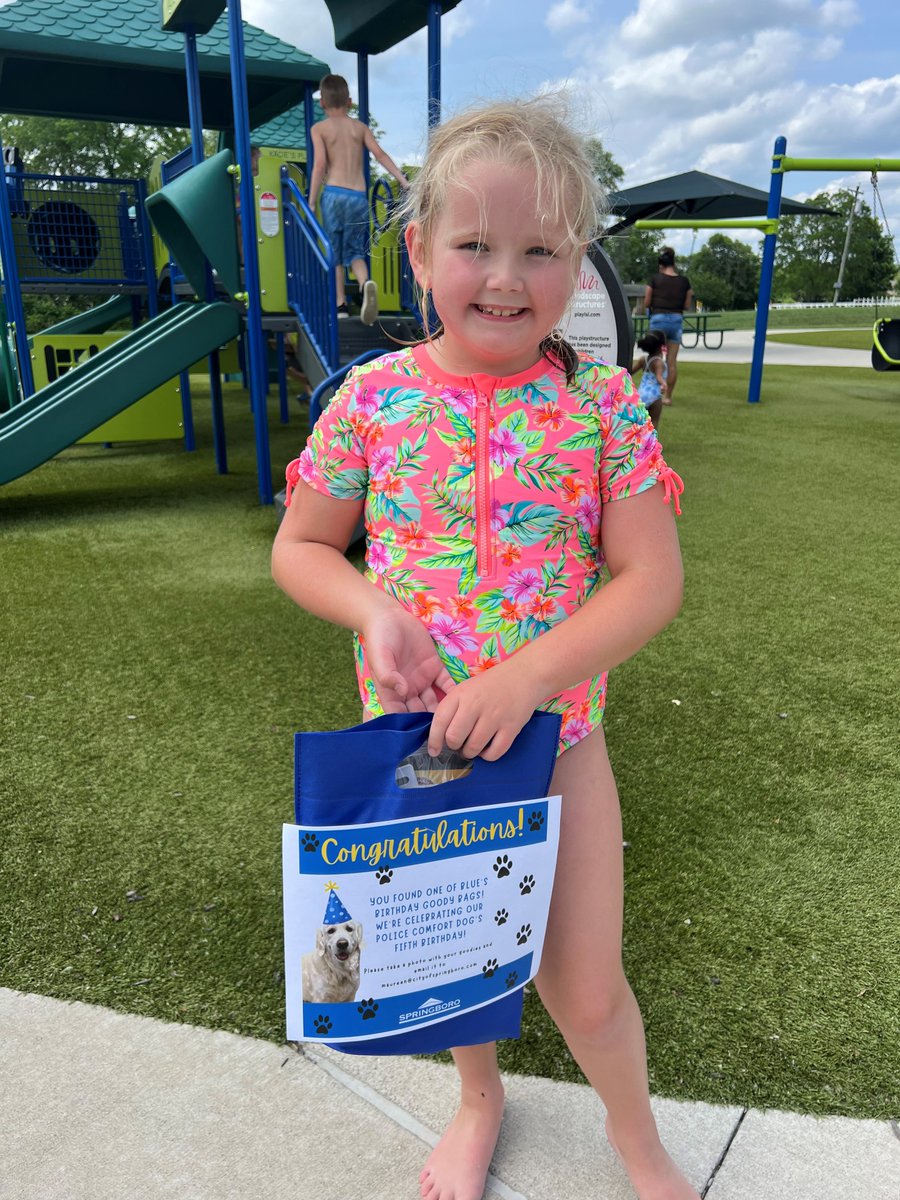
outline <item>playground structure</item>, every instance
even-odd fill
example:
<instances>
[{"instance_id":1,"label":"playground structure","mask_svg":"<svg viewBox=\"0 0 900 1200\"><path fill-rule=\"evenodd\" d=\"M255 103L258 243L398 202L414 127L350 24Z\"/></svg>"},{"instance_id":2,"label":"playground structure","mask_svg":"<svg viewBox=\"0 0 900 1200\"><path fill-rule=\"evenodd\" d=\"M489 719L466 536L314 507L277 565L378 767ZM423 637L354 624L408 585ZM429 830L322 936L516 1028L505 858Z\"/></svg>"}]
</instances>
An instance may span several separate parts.
<instances>
[{"instance_id":1,"label":"playground structure","mask_svg":"<svg viewBox=\"0 0 900 1200\"><path fill-rule=\"evenodd\" d=\"M19 93L5 85L18 77L15 69L4 74L0 105L8 111L191 125L193 169L203 160L201 95L213 113L211 127L235 127L236 156L207 173L177 179L161 190L166 199L156 205L174 256L199 303L181 303L184 312L156 317L157 290L144 183L63 177L35 177L50 194L39 204L24 192L30 178L6 155L6 186L0 189L0 229L4 298L15 336L15 356L5 355L2 374L9 406L0 419L0 482L16 477L85 435L156 387L193 367L198 358L210 353L217 462L225 470L217 355L219 347L243 333L257 442L259 491L262 503L272 502L266 406L268 377L262 321L249 140L248 69L245 60L239 0L164 0L162 18L168 30L185 34L184 54L171 52L173 33L159 30L160 7L140 0L123 5L106 0L75 4L36 5L34 0L18 0L0 13L0 48L6 23L18 34L28 19L37 27L29 49L54 81L74 83L66 105L55 86L37 100L21 82ZM105 335L102 331L106 317L127 315L120 305L103 305L75 327L55 328L28 342L21 297L23 289L131 297L135 324L143 301L151 320L128 334ZM270 67L257 52L249 70L256 125L304 99L310 112L313 86L328 65L255 31L280 59ZM243 263L239 262L235 232L234 178L242 195ZM201 78L195 41L228 9L210 39ZM230 316L217 322L208 318L209 307L225 304ZM51 16L60 17L49 43L39 39ZM181 81L174 89L165 78L177 63ZM140 428L145 437L176 431ZM93 25L90 40L78 37L86 24ZM103 191L116 201L98 208ZM110 363L127 362L128 371L114 371ZM188 122L184 110L184 76L188 90ZM114 64L116 44L127 48ZM159 416L157 397L149 397L154 413ZM175 336L183 328L191 329L191 338ZM60 53L62 33L72 38ZM123 84L118 92L110 84L114 77ZM25 59L19 38L16 57Z\"/></svg>"},{"instance_id":2,"label":"playground structure","mask_svg":"<svg viewBox=\"0 0 900 1200\"><path fill-rule=\"evenodd\" d=\"M143 181L28 174L10 153L0 200L0 231L4 297L15 338L15 354L0 354L0 382L6 384L7 410L0 415L0 484L26 472L77 440L107 441L181 436L194 449L188 373L208 354L215 454L219 472L227 471L219 352L240 337L254 420L260 502L272 503L266 400L268 388L267 336L277 342L281 420L288 420L283 348L286 333L295 333L297 356L312 386L334 379L351 360L393 347L415 335L418 319L403 242L390 218L398 193L390 180L377 178L369 192L372 218L371 274L379 286L382 316L374 337L356 321L337 321L332 249L306 199L306 173L310 168L314 86L329 67L305 55L289 98L254 66L254 92L263 95L252 154L240 0L162 0L162 25L166 32L144 29L144 41L155 50L163 38L167 70L172 64L171 38L183 34L182 81L186 80L191 147L161 166L149 189ZM427 113L432 125L440 113L440 17L460 0L384 0L374 18L371 4L331 1L337 46L357 52L360 118L368 122L368 59L428 24ZM582 264L582 284L568 334L583 349L630 364L632 332L625 296L608 258L595 246ZM99 119L140 120L145 114L164 123L186 124L183 106L176 115L171 93L161 100L158 74L150 62L122 93L138 98L140 112L103 109L107 89L92 88L79 110ZM21 299L23 290L88 294L113 298L28 339ZM213 87L201 67L196 38L214 33L219 57L227 39L227 76L233 93L226 113L220 77ZM85 21L108 14L121 28L128 14L110 0L58 0L60 15L83 3ZM231 129L235 161L225 151L204 162L202 132L205 124ZM0 14L0 51L3 20L34 9L38 0L17 0ZM273 148L264 144L268 130L293 119L292 132ZM0 80L0 106L35 112L33 102L5 94ZM80 43L71 59L72 79L87 85ZM40 115L70 115L55 92ZM131 316L133 331L107 331L110 324ZM146 19L149 0L130 0L130 8ZM241 237L235 240L235 181ZM210 98L214 119L204 123L203 106ZM175 307L158 315L159 300Z\"/></svg>"},{"instance_id":3,"label":"playground structure","mask_svg":"<svg viewBox=\"0 0 900 1200\"><path fill-rule=\"evenodd\" d=\"M312 92L328 65L303 55L302 92L288 92L277 70L275 84L254 63L252 90L263 97L254 141L262 150L252 170L240 6L235 0L163 0L162 21L168 33L165 60L155 76L149 61L137 84L125 90L151 108L141 112L100 110L96 86L91 92L90 116L131 120L149 116L191 127L192 148L161 168L150 202L143 182L34 176L34 185L53 192L29 231L20 218L38 208L24 198L25 173L7 171L8 218L0 208L5 295L16 339L16 355L5 354L2 364L8 399L0 445L0 481L10 479L42 461L41 432L51 421L36 422L31 395L134 336L107 332L107 322L128 316L128 309L110 302L28 340L21 303L22 289L132 297L131 316L137 324L142 300L155 318L158 282L163 279L166 299L178 303L230 299L244 306L244 370L250 387L256 434L260 500L272 502L265 403L268 380L266 336L276 340L282 421L288 418L283 346L286 333L297 331L299 358L313 384L371 345L350 322L339 328L333 299L334 269L329 245L305 201L304 163L314 108ZM184 435L186 447L194 448L188 372L195 363L166 362L181 378L166 381L167 419L160 392L139 403L135 394L146 382L134 374L116 419L90 432L110 406L80 404L81 419L68 428L101 441ZM388 221L395 194L384 180L373 187L372 275L379 284L383 312L396 312L398 321L376 333L381 350L390 348L389 334L412 334L403 306L399 241ZM213 124L231 125L236 161L233 178L195 174L202 160L202 99L212 98ZM228 54L225 74L233 85L230 112L225 111L219 77L211 85L207 62L201 75L196 43L228 8ZM438 59L440 4L405 1L380 15L392 32L384 47L429 22L431 48ZM188 120L173 111L171 89L162 101L157 73L172 66L171 34L184 34L182 77L187 79ZM244 261L237 269L244 279L225 282L231 255L207 244L210 229L235 224L234 178L237 182ZM197 356L209 350L214 442L219 470L226 471L218 349L197 344ZM266 147L267 134L293 117L294 132L285 146ZM169 195L177 183L181 210L174 227L170 204L155 201L156 194ZM117 206L102 218L92 188L116 198ZM107 0L85 7L84 19L102 24ZM147 0L134 0L131 15L115 6L118 25L129 15L147 16ZM19 0L2 16L22 20L35 0ZM78 52L67 65L82 88L86 83L84 65ZM147 30L143 40L155 54L162 35ZM57 451L60 439L46 437L44 459ZM371 8L364 15L362 35L371 39ZM23 107L22 97L5 97L7 108ZM53 107L45 115L67 115L71 109ZM151 233L144 206L160 226ZM99 264L102 257L117 260L116 269ZM397 7L405 10L399 24L392 21ZM343 31L352 28L342 5ZM55 411L64 402L54 387ZM216 192L211 205L203 193L209 188ZM224 35L218 28L219 59Z\"/></svg>"}]
</instances>

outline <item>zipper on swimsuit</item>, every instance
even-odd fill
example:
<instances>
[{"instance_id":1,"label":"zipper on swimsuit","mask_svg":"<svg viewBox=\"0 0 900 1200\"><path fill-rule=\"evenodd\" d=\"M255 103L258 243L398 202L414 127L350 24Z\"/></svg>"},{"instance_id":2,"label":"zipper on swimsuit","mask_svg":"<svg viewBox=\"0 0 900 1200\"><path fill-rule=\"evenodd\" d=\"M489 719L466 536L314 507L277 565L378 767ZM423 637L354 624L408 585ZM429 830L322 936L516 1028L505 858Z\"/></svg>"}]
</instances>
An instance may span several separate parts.
<instances>
[{"instance_id":1,"label":"zipper on swimsuit","mask_svg":"<svg viewBox=\"0 0 900 1200\"><path fill-rule=\"evenodd\" d=\"M475 383L476 402L475 443L475 499L477 571L480 578L490 578L493 573L491 514L490 424L490 395Z\"/></svg>"}]
</instances>

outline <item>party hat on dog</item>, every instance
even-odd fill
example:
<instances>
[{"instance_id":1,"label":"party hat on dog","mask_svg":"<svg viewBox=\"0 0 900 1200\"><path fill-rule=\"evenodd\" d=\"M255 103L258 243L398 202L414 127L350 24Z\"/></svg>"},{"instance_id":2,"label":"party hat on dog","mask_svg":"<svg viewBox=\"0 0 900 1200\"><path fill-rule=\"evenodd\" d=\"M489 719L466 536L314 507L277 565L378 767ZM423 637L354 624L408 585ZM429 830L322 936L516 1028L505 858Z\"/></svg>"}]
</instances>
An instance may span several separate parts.
<instances>
[{"instance_id":1,"label":"party hat on dog","mask_svg":"<svg viewBox=\"0 0 900 1200\"><path fill-rule=\"evenodd\" d=\"M349 922L352 918L337 895L337 884L333 882L325 883L325 889L329 893L323 924L329 925Z\"/></svg>"}]
</instances>

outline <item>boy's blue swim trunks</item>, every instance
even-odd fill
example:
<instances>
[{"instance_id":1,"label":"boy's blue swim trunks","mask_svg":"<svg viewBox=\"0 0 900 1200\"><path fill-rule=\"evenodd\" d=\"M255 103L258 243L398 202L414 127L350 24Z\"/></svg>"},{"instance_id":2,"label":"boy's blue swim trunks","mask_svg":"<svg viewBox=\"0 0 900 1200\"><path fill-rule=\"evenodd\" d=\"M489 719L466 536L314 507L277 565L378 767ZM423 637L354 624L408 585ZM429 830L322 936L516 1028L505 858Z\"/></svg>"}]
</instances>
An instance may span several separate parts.
<instances>
[{"instance_id":1,"label":"boy's blue swim trunks","mask_svg":"<svg viewBox=\"0 0 900 1200\"><path fill-rule=\"evenodd\" d=\"M334 250L336 261L339 265L349 266L354 259L365 259L369 240L369 216L366 192L328 185L322 191L320 202L322 219L325 231Z\"/></svg>"}]
</instances>

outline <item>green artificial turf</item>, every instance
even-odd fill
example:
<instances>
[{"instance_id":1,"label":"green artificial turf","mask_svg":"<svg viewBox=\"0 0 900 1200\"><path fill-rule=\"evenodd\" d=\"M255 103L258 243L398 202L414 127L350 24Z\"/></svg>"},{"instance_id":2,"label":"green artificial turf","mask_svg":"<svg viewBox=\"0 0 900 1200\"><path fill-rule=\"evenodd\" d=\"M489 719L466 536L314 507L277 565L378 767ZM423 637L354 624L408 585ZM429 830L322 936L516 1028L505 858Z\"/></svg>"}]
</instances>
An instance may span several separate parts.
<instances>
[{"instance_id":1,"label":"green artificial turf","mask_svg":"<svg viewBox=\"0 0 900 1200\"><path fill-rule=\"evenodd\" d=\"M681 530L686 569L686 604L673 625L612 677L607 728L624 811L627 873L626 966L646 1019L652 1089L657 1095L877 1118L900 1115L900 812L898 747L896 462L900 437L900 400L893 377L845 369L767 368L762 405L746 405L746 367L686 363L661 431L668 458L687 481ZM230 475L216 476L202 406L198 404L199 452L190 456L172 444L76 448L0 491L4 664L0 680L0 981L4 986L278 1040L283 1037L279 827L292 813L292 731L349 725L358 717L349 635L301 613L271 583L267 567L275 513L258 505L251 423L244 394L226 390ZM523 1038L501 1048L504 1068L572 1080L580 1076L530 988ZM281 465L296 453L304 426L296 416L290 429L272 425L272 461Z\"/></svg>"}]
</instances>

